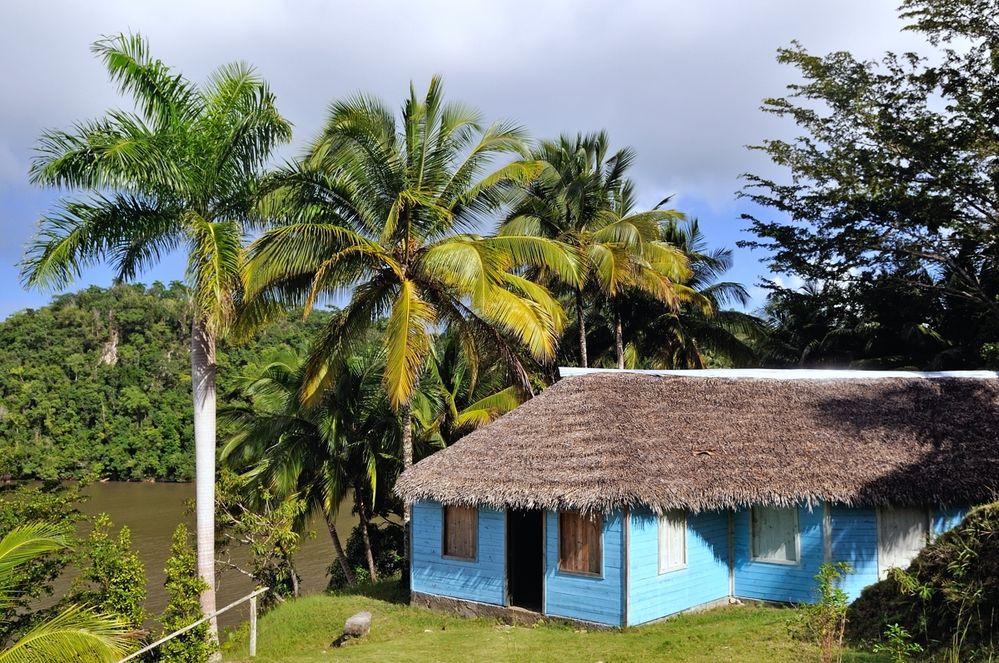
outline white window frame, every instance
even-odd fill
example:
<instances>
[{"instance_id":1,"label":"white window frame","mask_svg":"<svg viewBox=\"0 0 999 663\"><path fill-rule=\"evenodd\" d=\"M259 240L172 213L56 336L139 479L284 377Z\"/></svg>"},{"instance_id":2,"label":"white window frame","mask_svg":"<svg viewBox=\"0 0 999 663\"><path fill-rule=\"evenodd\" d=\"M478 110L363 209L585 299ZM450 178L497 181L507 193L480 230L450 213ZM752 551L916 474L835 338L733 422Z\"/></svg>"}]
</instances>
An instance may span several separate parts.
<instances>
[{"instance_id":1,"label":"white window frame","mask_svg":"<svg viewBox=\"0 0 999 663\"><path fill-rule=\"evenodd\" d=\"M658 574L663 574L682 570L688 568L688 521L687 512L680 510L671 510L658 517ZM669 565L668 549L664 556L664 550L667 546L669 540L668 535L669 529L677 526L677 521L679 521L682 538L682 562Z\"/></svg>"},{"instance_id":2,"label":"white window frame","mask_svg":"<svg viewBox=\"0 0 999 663\"><path fill-rule=\"evenodd\" d=\"M801 562L801 556L800 535L801 535L799 507L760 507L750 507L748 528L749 526L749 535L750 557L753 562L791 566L799 566ZM755 552L756 547L755 542L755 536L753 524L754 520L753 512L761 508L769 508L789 510L793 513L794 533L794 546L795 560L779 559L757 556Z\"/></svg>"}]
</instances>

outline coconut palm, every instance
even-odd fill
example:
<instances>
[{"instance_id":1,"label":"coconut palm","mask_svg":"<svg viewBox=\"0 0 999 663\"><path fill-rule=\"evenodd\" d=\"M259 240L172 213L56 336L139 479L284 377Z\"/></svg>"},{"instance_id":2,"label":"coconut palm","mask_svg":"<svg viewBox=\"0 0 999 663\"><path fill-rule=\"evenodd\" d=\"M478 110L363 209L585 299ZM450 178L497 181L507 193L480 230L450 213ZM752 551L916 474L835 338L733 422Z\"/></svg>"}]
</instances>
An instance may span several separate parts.
<instances>
[{"instance_id":1,"label":"coconut palm","mask_svg":"<svg viewBox=\"0 0 999 663\"><path fill-rule=\"evenodd\" d=\"M676 210L658 208L642 212L635 212L633 184L626 180L612 199L611 208L599 211L593 224L589 254L594 265L593 282L599 297L609 303L612 314L617 368L625 369L625 349L623 316L629 294L641 294L670 311L677 312L684 301L706 308L709 303L684 282L692 277L688 255L680 248L663 238L662 224L678 222L684 215Z\"/></svg>"},{"instance_id":2,"label":"coconut palm","mask_svg":"<svg viewBox=\"0 0 999 663\"><path fill-rule=\"evenodd\" d=\"M749 296L742 284L721 280L732 265L732 250L725 248L710 249L696 219L686 220L670 220L660 225L660 239L681 251L687 256L690 267L689 277L681 284L687 291L679 307L669 307L639 291L629 291L623 298L624 323L632 332L629 365L657 368L703 368L706 364L706 353L727 364L744 366L753 364L757 359L750 343L763 337L763 324L755 316L726 307L747 304ZM617 355L609 339L597 339L597 355ZM594 317L606 317L608 327L620 320L613 312L594 311Z\"/></svg>"},{"instance_id":3,"label":"coconut palm","mask_svg":"<svg viewBox=\"0 0 999 663\"><path fill-rule=\"evenodd\" d=\"M216 340L229 331L241 289L242 244L258 174L275 146L290 139L290 124L278 114L269 87L245 63L221 66L204 85L196 86L150 55L146 42L140 35L122 35L97 41L92 48L121 92L134 98L135 112L111 110L102 119L78 123L71 131L47 131L40 140L30 176L35 183L91 193L87 196L61 202L58 210L44 218L22 264L22 275L29 286L60 288L70 283L84 267L96 263L110 263L118 280L128 280L143 272L164 254L183 248L187 253L193 305L191 350L196 458L198 568L208 587L201 597L204 613L214 612L214 525ZM213 618L212 635L218 635Z\"/></svg>"},{"instance_id":4,"label":"coconut palm","mask_svg":"<svg viewBox=\"0 0 999 663\"><path fill-rule=\"evenodd\" d=\"M619 296L626 288L638 289L675 308L685 291L678 283L689 276L685 255L659 238L659 223L683 217L678 211L658 208L635 213L633 184L624 175L634 159L634 152L625 147L608 157L609 139L605 131L590 135L562 136L557 141L544 141L533 152L534 158L546 164L542 174L525 187L519 200L501 227L500 234L528 235L549 238L572 246L581 257L580 279L569 287L575 310L579 336L579 359L583 367L588 366L586 310L585 299L595 296L608 300L619 310ZM616 329L619 367L624 367L623 333L619 314ZM551 282L550 276L542 271L537 275L544 284Z\"/></svg>"},{"instance_id":5,"label":"coconut palm","mask_svg":"<svg viewBox=\"0 0 999 663\"><path fill-rule=\"evenodd\" d=\"M258 373L245 376L241 394L249 405L223 409L222 417L232 424L236 431L220 452L220 462L242 475L243 480L261 485L267 493L278 500L297 495L307 506L296 523L296 529L302 530L312 515L321 514L326 524L339 563L349 583L354 581L336 525L337 512L350 487L344 460L343 440L337 436L337 428L330 410L322 405L305 408L298 396L302 385L302 360L297 354L291 353L264 366Z\"/></svg>"},{"instance_id":6,"label":"coconut palm","mask_svg":"<svg viewBox=\"0 0 999 663\"><path fill-rule=\"evenodd\" d=\"M373 344L346 360L335 381L328 384L316 405L306 405L298 398L304 374L302 361L294 354L276 361L247 379L242 391L250 406L226 409L223 414L238 430L223 449L220 459L246 479L261 484L271 496L281 499L292 496L302 497L307 505L300 528L312 513L321 513L327 524L341 568L349 584L355 582L335 526L338 509L348 493L352 494L366 551L370 578L379 579L367 528L381 501L401 469L399 422L383 387L385 355L378 343ZM519 404L516 388L501 388L492 371L485 371L485 379L473 385L459 344L446 336L437 340L429 366L413 399L413 415L416 422L415 455L420 458L456 439L456 435L489 422Z\"/></svg>"},{"instance_id":7,"label":"coconut palm","mask_svg":"<svg viewBox=\"0 0 999 663\"><path fill-rule=\"evenodd\" d=\"M278 301L311 307L319 300L350 291L350 301L316 341L302 394L306 401L317 396L365 342L368 329L384 316L387 322L380 340L385 354L384 387L402 422L403 466L413 463L410 404L431 353L432 333L445 327L458 335L474 365L477 349L487 344L499 352L518 386L529 390L528 376L515 351L521 343L540 361L553 358L565 317L557 301L542 287L512 270L521 265L545 266L569 282L576 282L576 264L570 251L555 242L532 236L483 237L475 232L502 201L510 185L525 183L538 174L539 164L519 158L491 170L494 157L525 153L524 132L505 122L484 126L479 113L463 105L444 102L440 79L434 78L422 99L411 89L400 120L380 101L362 95L334 103L325 126L302 159L275 178L275 189L264 207L264 213L283 222L253 243L248 270L248 288L255 299L251 310L265 312Z\"/></svg>"},{"instance_id":8,"label":"coconut palm","mask_svg":"<svg viewBox=\"0 0 999 663\"><path fill-rule=\"evenodd\" d=\"M424 450L428 452L451 445L464 435L512 410L522 402L522 394L516 386L508 386L508 380L495 363L488 367L474 371L456 336L452 334L443 334L436 339L425 376L414 399L413 413L416 426L416 436Z\"/></svg>"},{"instance_id":9,"label":"coconut palm","mask_svg":"<svg viewBox=\"0 0 999 663\"><path fill-rule=\"evenodd\" d=\"M32 627L17 640L0 652L0 663L42 663L50 661L117 661L136 648L137 642L129 625L116 618L94 613L79 606L71 606L63 609L53 617ZM12 598L17 589L14 580L19 568L46 554L69 547L62 528L43 522L22 525L7 532L0 540L0 609L13 604Z\"/></svg>"}]
</instances>

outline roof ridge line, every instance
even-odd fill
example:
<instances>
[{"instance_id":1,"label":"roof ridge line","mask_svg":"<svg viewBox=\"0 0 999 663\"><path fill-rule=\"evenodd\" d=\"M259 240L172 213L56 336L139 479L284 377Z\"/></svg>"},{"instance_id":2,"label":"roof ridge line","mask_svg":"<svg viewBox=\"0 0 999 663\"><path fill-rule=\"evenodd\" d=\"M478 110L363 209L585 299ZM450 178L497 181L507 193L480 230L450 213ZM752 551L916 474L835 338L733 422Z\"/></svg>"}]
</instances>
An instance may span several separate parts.
<instances>
[{"instance_id":1,"label":"roof ridge line","mask_svg":"<svg viewBox=\"0 0 999 663\"><path fill-rule=\"evenodd\" d=\"M849 369L684 369L662 370L598 368L559 367L559 377L567 378L599 373L627 373L645 375L705 378L797 380L867 379L868 380L898 378L923 379L999 379L999 372L986 370L918 371L865 370Z\"/></svg>"}]
</instances>

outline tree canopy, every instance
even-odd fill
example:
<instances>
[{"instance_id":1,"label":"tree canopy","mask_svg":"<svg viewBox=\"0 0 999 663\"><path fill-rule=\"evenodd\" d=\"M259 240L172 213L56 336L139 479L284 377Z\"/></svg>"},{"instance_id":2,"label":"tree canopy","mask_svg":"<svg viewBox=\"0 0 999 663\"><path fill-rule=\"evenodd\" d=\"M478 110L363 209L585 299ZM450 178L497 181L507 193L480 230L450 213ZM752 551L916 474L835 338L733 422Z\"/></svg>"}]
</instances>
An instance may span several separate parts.
<instances>
[{"instance_id":1,"label":"tree canopy","mask_svg":"<svg viewBox=\"0 0 999 663\"><path fill-rule=\"evenodd\" d=\"M853 302L871 281L890 281L941 312L950 323L963 326L954 339L961 349L944 365L972 365L980 361L983 346L999 337L999 138L996 110L999 104L999 4L995 0L906 0L899 9L910 30L924 35L932 54L924 58L911 53L887 53L878 61L861 61L845 51L817 57L797 42L779 51L778 61L795 67L801 80L788 86L787 96L765 100L763 111L794 121L800 133L794 140L768 140L758 146L788 177L748 174L743 196L765 208L763 212L746 216L758 238L741 244L769 250L768 262L775 272L797 276L827 292L838 291ZM910 322L932 334L941 332L930 317L913 315Z\"/></svg>"}]
</instances>

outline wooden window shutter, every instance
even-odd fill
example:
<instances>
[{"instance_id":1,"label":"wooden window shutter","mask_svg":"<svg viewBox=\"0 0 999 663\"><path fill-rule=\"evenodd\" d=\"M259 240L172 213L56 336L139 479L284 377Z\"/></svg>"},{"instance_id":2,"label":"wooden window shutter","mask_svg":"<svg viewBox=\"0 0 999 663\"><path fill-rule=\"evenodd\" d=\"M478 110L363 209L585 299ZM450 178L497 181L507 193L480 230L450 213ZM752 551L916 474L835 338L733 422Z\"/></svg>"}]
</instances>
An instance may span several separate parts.
<instances>
[{"instance_id":1,"label":"wooden window shutter","mask_svg":"<svg viewBox=\"0 0 999 663\"><path fill-rule=\"evenodd\" d=\"M562 571L599 575L601 571L602 531L603 527L602 518L599 514L591 515L584 515L576 511L567 511L559 513L559 567Z\"/></svg>"},{"instance_id":2,"label":"wooden window shutter","mask_svg":"<svg viewBox=\"0 0 999 663\"><path fill-rule=\"evenodd\" d=\"M473 507L457 506L445 506L444 510L443 543L443 556L465 559L476 559L477 509Z\"/></svg>"}]
</instances>

